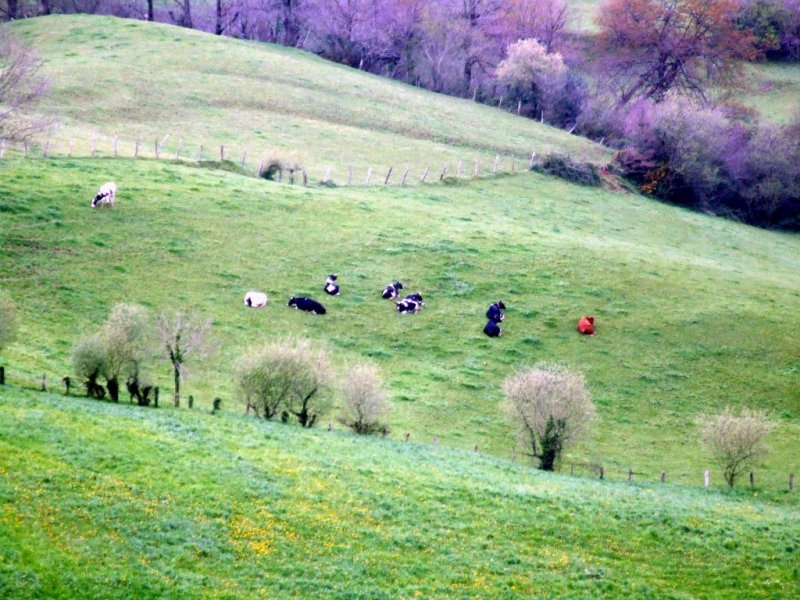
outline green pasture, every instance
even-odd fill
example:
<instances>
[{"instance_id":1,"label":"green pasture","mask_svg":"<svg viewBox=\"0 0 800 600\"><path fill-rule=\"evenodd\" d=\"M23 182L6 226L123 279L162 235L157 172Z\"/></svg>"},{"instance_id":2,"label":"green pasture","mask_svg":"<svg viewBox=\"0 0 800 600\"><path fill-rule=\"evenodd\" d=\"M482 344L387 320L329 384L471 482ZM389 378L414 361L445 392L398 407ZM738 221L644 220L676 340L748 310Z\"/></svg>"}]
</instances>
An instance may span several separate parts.
<instances>
[{"instance_id":1,"label":"green pasture","mask_svg":"<svg viewBox=\"0 0 800 600\"><path fill-rule=\"evenodd\" d=\"M115 302L137 302L153 310L191 308L213 319L220 352L205 364L195 366L187 390L205 407L219 394L229 410L239 411L230 382L231 364L249 346L291 333L327 342L340 366L366 356L377 362L386 379L392 404L390 421L395 439L408 430L415 441L428 442L435 436L447 446L481 449L508 458L515 442L501 410L500 384L516 367L540 361L560 362L585 374L599 414L592 440L571 452L565 461L585 471L593 464L604 464L610 477L621 477L630 468L650 480L666 470L670 480L699 484L710 461L698 445L695 417L728 405L766 408L778 424L768 459L756 467L762 484L784 488L789 471L798 466L797 441L800 419L797 342L786 319L800 310L800 240L795 236L769 232L667 206L630 194L576 186L532 173L405 188L395 187L310 188L273 183L227 171L152 160L110 159L20 159L0 164L0 267L3 288L17 301L22 322L20 340L6 352L10 377L33 386L46 371L53 385L69 372L71 350L78 339L100 325ZM400 315L378 295L386 284L397 279L423 294L428 305L419 315ZM500 297L508 304L505 337L490 340L482 334L485 308ZM116 209L92 210L88 204L96 188L108 179L120 186ZM315 296L326 303L330 314L319 318L285 307L292 294ZM266 290L272 300L265 310L246 310L242 298L248 289ZM599 335L582 339L574 326L584 313L596 315ZM338 273L343 295L322 299L325 276ZM168 364L154 360L150 369L166 392L170 381Z\"/></svg>"},{"instance_id":2,"label":"green pasture","mask_svg":"<svg viewBox=\"0 0 800 600\"><path fill-rule=\"evenodd\" d=\"M659 483L613 483L541 473L519 464L446 448L356 437L343 432L310 431L226 413L142 408L16 390L0 394L0 595L6 598L449 598L791 598L800 593L800 522L796 507L762 502L757 493L699 489Z\"/></svg>"}]
</instances>

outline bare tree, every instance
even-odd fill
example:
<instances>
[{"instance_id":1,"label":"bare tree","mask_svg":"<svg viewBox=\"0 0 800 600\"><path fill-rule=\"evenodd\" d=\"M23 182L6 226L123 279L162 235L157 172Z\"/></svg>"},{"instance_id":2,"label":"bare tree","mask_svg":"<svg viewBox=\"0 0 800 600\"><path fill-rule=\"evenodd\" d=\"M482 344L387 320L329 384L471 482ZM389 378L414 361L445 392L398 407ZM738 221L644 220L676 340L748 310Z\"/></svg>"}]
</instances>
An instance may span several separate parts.
<instances>
[{"instance_id":1,"label":"bare tree","mask_svg":"<svg viewBox=\"0 0 800 600\"><path fill-rule=\"evenodd\" d=\"M342 390L345 402L339 421L359 434L371 434L381 430L384 426L381 422L388 411L384 389L378 370L374 365L367 363L360 363L348 370L345 374L342 384Z\"/></svg>"},{"instance_id":2,"label":"bare tree","mask_svg":"<svg viewBox=\"0 0 800 600\"><path fill-rule=\"evenodd\" d=\"M519 370L504 381L503 388L507 401L506 409L510 418L518 428L523 444L530 449L530 456L539 460L539 468L543 470L553 470L565 446L577 440L587 432L588 425L594 416L595 410L590 398L582 375L572 373L561 367L541 364L528 369Z\"/></svg>"},{"instance_id":3,"label":"bare tree","mask_svg":"<svg viewBox=\"0 0 800 600\"><path fill-rule=\"evenodd\" d=\"M211 349L209 334L211 326L211 320L203 320L193 315L177 310L170 314L161 314L156 319L156 330L163 348L166 350L174 375L174 406L179 408L181 383L186 376L186 361L190 358L199 358L208 354Z\"/></svg>"},{"instance_id":4,"label":"bare tree","mask_svg":"<svg viewBox=\"0 0 800 600\"><path fill-rule=\"evenodd\" d=\"M717 416L704 416L697 419L703 441L707 445L715 459L723 469L724 477L729 486L733 487L736 479L750 462L764 455L768 451L763 439L773 430L774 426L766 417L765 412L746 409L742 409L738 416L729 407Z\"/></svg>"},{"instance_id":5,"label":"bare tree","mask_svg":"<svg viewBox=\"0 0 800 600\"><path fill-rule=\"evenodd\" d=\"M35 54L11 36L7 29L0 29L0 137L10 141L24 141L49 126L49 121L31 116L28 112L47 91L47 81L39 74L41 63Z\"/></svg>"},{"instance_id":6,"label":"bare tree","mask_svg":"<svg viewBox=\"0 0 800 600\"><path fill-rule=\"evenodd\" d=\"M323 348L314 346L309 340L288 339L271 343L248 351L238 359L234 368L237 393L248 409L253 408L255 412L270 420L282 410L295 415L302 426L312 428L320 415L325 413L330 407L329 385L331 378L331 369L327 353Z\"/></svg>"}]
</instances>

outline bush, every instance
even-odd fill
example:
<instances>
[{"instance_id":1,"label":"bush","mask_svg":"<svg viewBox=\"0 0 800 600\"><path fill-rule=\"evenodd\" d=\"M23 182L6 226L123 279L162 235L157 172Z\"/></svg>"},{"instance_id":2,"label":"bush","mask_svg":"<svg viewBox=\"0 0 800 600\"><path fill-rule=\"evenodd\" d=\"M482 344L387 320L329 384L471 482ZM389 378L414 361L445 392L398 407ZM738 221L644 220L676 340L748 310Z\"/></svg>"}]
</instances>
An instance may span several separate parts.
<instances>
[{"instance_id":1,"label":"bush","mask_svg":"<svg viewBox=\"0 0 800 600\"><path fill-rule=\"evenodd\" d=\"M778 0L755 0L744 4L738 16L738 27L742 30L751 33L755 39L755 45L766 57L771 59L792 57L793 51L792 38L800 16L794 16L789 6ZM795 9L800 6L796 4Z\"/></svg>"},{"instance_id":2,"label":"bush","mask_svg":"<svg viewBox=\"0 0 800 600\"><path fill-rule=\"evenodd\" d=\"M84 382L87 397L103 398L105 394L103 387L99 385L97 380L104 371L106 359L106 351L102 339L97 335L83 337L73 350L72 359L72 365L73 371L78 378Z\"/></svg>"},{"instance_id":3,"label":"bush","mask_svg":"<svg viewBox=\"0 0 800 600\"><path fill-rule=\"evenodd\" d=\"M388 429L381 422L388 411L382 382L376 366L366 363L362 363L353 367L346 372L342 385L342 390L345 403L339 421L358 434L372 434Z\"/></svg>"},{"instance_id":4,"label":"bush","mask_svg":"<svg viewBox=\"0 0 800 600\"><path fill-rule=\"evenodd\" d=\"M517 427L523 445L530 449L530 457L538 459L541 470L553 470L558 461L565 446L577 440L587 432L588 425L594 416L595 410L590 398L582 375L572 373L560 367L541 364L528 369L519 370L504 381L503 388L506 398L506 410L511 420Z\"/></svg>"},{"instance_id":5,"label":"bush","mask_svg":"<svg viewBox=\"0 0 800 600\"><path fill-rule=\"evenodd\" d=\"M331 369L328 356L324 348L315 346L308 340L287 339L262 346L248 351L237 360L234 369L237 393L248 409L253 408L256 413L268 419L274 418L281 410L293 414L303 427L312 427L330 407L329 386L331 378Z\"/></svg>"},{"instance_id":6,"label":"bush","mask_svg":"<svg viewBox=\"0 0 800 600\"><path fill-rule=\"evenodd\" d=\"M774 427L767 419L764 412L744 409L736 416L729 407L720 414L712 417L704 416L698 420L702 438L714 457L723 469L724 477L729 486L733 487L737 478L750 462L764 455L768 451L763 440Z\"/></svg>"},{"instance_id":7,"label":"bush","mask_svg":"<svg viewBox=\"0 0 800 600\"><path fill-rule=\"evenodd\" d=\"M120 303L113 307L108 319L101 330L101 337L105 353L105 360L103 368L103 375L106 379L106 386L112 401L118 402L119 382L128 380L139 381L143 362L151 352L152 345L151 334L146 311L142 306Z\"/></svg>"},{"instance_id":8,"label":"bush","mask_svg":"<svg viewBox=\"0 0 800 600\"><path fill-rule=\"evenodd\" d=\"M587 163L579 163L572 160L568 155L558 154L552 154L545 156L540 164L534 165L534 170L541 171L561 178L574 183L591 186L599 186L601 181L595 167Z\"/></svg>"}]
</instances>

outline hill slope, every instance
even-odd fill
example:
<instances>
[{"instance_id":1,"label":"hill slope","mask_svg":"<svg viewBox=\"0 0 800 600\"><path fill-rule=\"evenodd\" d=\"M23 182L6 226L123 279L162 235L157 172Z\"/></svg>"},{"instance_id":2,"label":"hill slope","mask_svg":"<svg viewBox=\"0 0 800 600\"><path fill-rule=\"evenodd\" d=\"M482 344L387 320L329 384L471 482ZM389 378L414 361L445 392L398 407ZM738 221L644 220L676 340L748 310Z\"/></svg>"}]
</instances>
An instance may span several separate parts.
<instances>
[{"instance_id":1,"label":"hill slope","mask_svg":"<svg viewBox=\"0 0 800 600\"><path fill-rule=\"evenodd\" d=\"M195 370L188 389L205 405L220 394L231 409L230 365L246 347L290 333L328 341L342 364L367 355L378 362L389 383L394 436L409 430L416 441L438 436L444 444L481 448L509 457L513 439L500 409L500 382L519 364L557 360L585 373L600 414L595 439L569 456L570 463L604 462L611 477L633 469L652 480L665 468L671 480L699 482L710 460L701 452L694 430L694 417L729 404L766 407L780 423L767 464L758 469L760 483L783 487L789 470L797 466L796 439L800 417L797 342L784 317L800 312L800 237L757 230L628 195L575 186L533 174L414 188L313 189L269 183L233 173L146 160L60 159L1 162L0 195L4 227L0 235L0 265L4 287L18 303L23 325L19 343L9 349L10 374L32 383L46 370L53 382L69 372L69 355L76 341L103 321L114 302L139 302L154 310L189 306L214 319L221 354ZM326 301L330 314L317 318L284 307L291 294L319 296L326 274L338 272L344 295ZM385 284L398 278L424 294L429 306L419 315L402 317L378 294ZM509 305L505 337L491 341L481 334L486 306L499 297ZM120 187L116 210L92 211L88 203L98 184L112 178ZM272 303L263 311L244 310L241 299L248 288L268 291ZM596 314L600 335L584 340L573 329L580 314ZM164 387L169 379L169 365L154 361L151 370Z\"/></svg>"},{"instance_id":2,"label":"hill slope","mask_svg":"<svg viewBox=\"0 0 800 600\"><path fill-rule=\"evenodd\" d=\"M331 167L334 180L343 181L349 166L356 168L355 181L364 181L368 165L384 174L389 166L411 165L415 180L427 165L436 171L445 162L464 161L471 172L477 158L486 169L497 153L526 160L534 149L539 155L556 150L567 151L580 159L603 163L610 159L609 151L580 137L482 105L442 96L325 61L309 53L283 47L218 37L187 29L136 21L80 15L57 15L14 23L12 29L33 45L44 60L44 72L51 81L52 91L41 110L64 123L50 151L66 154L70 140L74 140L76 154L88 155L93 134L98 134L98 154L113 154L113 136L121 136L120 152L131 157L135 138L143 141L141 152L153 155L154 140L170 134L163 152L174 157L181 138L184 156L196 156L202 143L206 154L216 156L220 145L225 144L228 155L238 161L245 149L256 166L260 157L273 155L305 165L317 180Z\"/></svg>"},{"instance_id":3,"label":"hill slope","mask_svg":"<svg viewBox=\"0 0 800 600\"><path fill-rule=\"evenodd\" d=\"M313 432L231 416L182 411L144 409L16 391L0 397L0 595L9 598L319 597L336 598L475 598L548 597L727 598L796 597L800 590L797 556L800 549L800 518L794 508L763 505L749 497L659 485L623 485L549 475L472 454L324 432Z\"/></svg>"}]
</instances>

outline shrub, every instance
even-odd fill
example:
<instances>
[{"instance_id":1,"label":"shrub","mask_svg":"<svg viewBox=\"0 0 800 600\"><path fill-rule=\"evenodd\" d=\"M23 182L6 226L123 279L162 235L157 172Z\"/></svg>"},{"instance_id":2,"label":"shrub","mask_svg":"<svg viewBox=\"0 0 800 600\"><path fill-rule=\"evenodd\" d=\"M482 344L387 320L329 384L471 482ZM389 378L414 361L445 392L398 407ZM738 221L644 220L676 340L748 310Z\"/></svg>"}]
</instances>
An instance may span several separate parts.
<instances>
[{"instance_id":1,"label":"shrub","mask_svg":"<svg viewBox=\"0 0 800 600\"><path fill-rule=\"evenodd\" d=\"M729 407L717 416L703 416L698 421L702 438L714 457L723 469L724 477L729 486L733 487L736 479L750 462L764 455L768 451L763 440L774 427L767 419L764 412L744 409L736 416Z\"/></svg>"},{"instance_id":2,"label":"shrub","mask_svg":"<svg viewBox=\"0 0 800 600\"><path fill-rule=\"evenodd\" d=\"M366 363L360 363L347 371L342 382L342 390L345 403L339 421L358 434L372 434L387 429L381 422L388 411L382 382L376 366Z\"/></svg>"},{"instance_id":3,"label":"shrub","mask_svg":"<svg viewBox=\"0 0 800 600\"><path fill-rule=\"evenodd\" d=\"M587 163L579 163L572 160L568 155L558 154L550 154L545 156L542 162L534 166L535 170L541 171L581 185L596 186L600 185L600 178L594 166Z\"/></svg>"},{"instance_id":4,"label":"shrub","mask_svg":"<svg viewBox=\"0 0 800 600\"><path fill-rule=\"evenodd\" d=\"M103 387L98 384L97 380L104 371L106 359L106 352L103 341L99 335L93 335L82 338L74 348L72 356L72 365L73 371L78 378L83 381L86 388L87 397L103 398L105 394Z\"/></svg>"},{"instance_id":5,"label":"shrub","mask_svg":"<svg viewBox=\"0 0 800 600\"><path fill-rule=\"evenodd\" d=\"M294 415L302 426L311 428L330 407L329 384L331 377L331 369L327 353L324 348L315 346L308 340L288 339L271 343L248 351L237 360L234 369L237 394L247 407L255 409L256 413L269 419L273 418L282 410Z\"/></svg>"},{"instance_id":6,"label":"shrub","mask_svg":"<svg viewBox=\"0 0 800 600\"><path fill-rule=\"evenodd\" d=\"M522 369L507 378L503 384L507 413L517 427L523 445L530 449L530 456L537 459L541 470L553 470L558 461L565 446L577 440L587 432L589 423L593 419L595 412L582 375L572 373L561 367L541 364L528 369Z\"/></svg>"}]
</instances>

